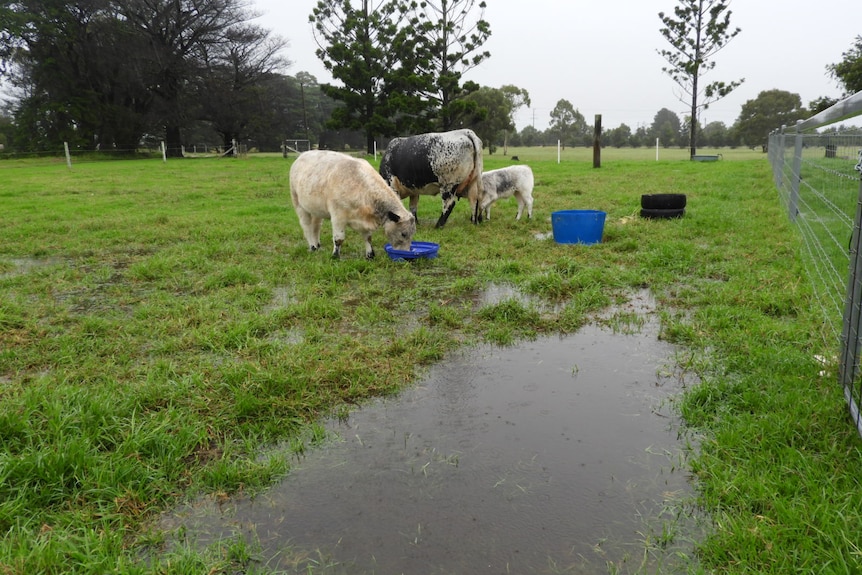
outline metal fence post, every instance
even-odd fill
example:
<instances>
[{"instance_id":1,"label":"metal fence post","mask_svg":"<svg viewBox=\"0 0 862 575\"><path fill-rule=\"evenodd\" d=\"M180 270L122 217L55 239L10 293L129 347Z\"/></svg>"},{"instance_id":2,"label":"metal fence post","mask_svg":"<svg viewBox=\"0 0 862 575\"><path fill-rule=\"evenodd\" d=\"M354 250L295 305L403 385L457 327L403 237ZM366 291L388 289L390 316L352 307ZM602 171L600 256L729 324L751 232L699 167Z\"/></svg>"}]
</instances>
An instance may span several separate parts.
<instances>
[{"instance_id":1,"label":"metal fence post","mask_svg":"<svg viewBox=\"0 0 862 575\"><path fill-rule=\"evenodd\" d=\"M781 160L781 156L784 152L783 125L782 131L776 130L769 135L769 141L767 145L769 152L769 165L772 166L772 179L777 189L781 190L781 172L783 164Z\"/></svg>"},{"instance_id":2,"label":"metal fence post","mask_svg":"<svg viewBox=\"0 0 862 575\"><path fill-rule=\"evenodd\" d=\"M773 156L773 174L776 187L780 190L783 186L784 159L785 153L785 135L786 125L782 125L779 132L774 138L776 146Z\"/></svg>"},{"instance_id":3,"label":"metal fence post","mask_svg":"<svg viewBox=\"0 0 862 575\"><path fill-rule=\"evenodd\" d=\"M789 216L791 221L795 221L798 211L798 205L799 191L801 179L801 169L802 151L803 135L799 125L803 122L799 119L796 126L794 157L792 167L791 189L788 204Z\"/></svg>"},{"instance_id":4,"label":"metal fence post","mask_svg":"<svg viewBox=\"0 0 862 575\"><path fill-rule=\"evenodd\" d=\"M855 218L850 242L850 266L842 330L839 369L839 379L843 389L850 413L859 433L862 434L862 418L860 414L859 403L862 398L862 386L855 390L853 386L859 371L859 357L862 344L860 337L860 323L862 323L862 232L862 179L860 179ZM859 151L859 161L855 168L862 175L862 151Z\"/></svg>"}]
</instances>

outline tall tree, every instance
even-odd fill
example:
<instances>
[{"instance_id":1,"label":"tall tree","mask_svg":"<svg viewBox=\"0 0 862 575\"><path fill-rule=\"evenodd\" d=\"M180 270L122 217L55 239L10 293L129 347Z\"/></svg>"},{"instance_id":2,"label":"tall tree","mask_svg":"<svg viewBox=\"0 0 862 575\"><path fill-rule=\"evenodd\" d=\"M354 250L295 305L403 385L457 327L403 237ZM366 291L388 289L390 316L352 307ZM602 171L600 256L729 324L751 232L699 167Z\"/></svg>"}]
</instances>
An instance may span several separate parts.
<instances>
[{"instance_id":1,"label":"tall tree","mask_svg":"<svg viewBox=\"0 0 862 575\"><path fill-rule=\"evenodd\" d=\"M632 134L631 128L627 124L623 123L616 128L609 130L604 140L616 148L620 148L630 143L630 139Z\"/></svg>"},{"instance_id":2,"label":"tall tree","mask_svg":"<svg viewBox=\"0 0 862 575\"><path fill-rule=\"evenodd\" d=\"M743 105L739 116L735 124L735 128L743 143L750 147L761 146L765 148L770 132L784 125L793 125L798 120L806 117L809 113L803 106L799 94L774 89L760 92L755 99L746 101Z\"/></svg>"},{"instance_id":3,"label":"tall tree","mask_svg":"<svg viewBox=\"0 0 862 575\"><path fill-rule=\"evenodd\" d=\"M554 108L550 113L551 122L549 127L549 131L557 135L563 147L580 143L584 135L588 133L589 129L584 117L568 100L562 99L557 102Z\"/></svg>"},{"instance_id":4,"label":"tall tree","mask_svg":"<svg viewBox=\"0 0 862 575\"><path fill-rule=\"evenodd\" d=\"M729 131L726 125L720 121L713 121L704 126L702 133L703 140L706 145L714 147L722 147L730 144Z\"/></svg>"},{"instance_id":5,"label":"tall tree","mask_svg":"<svg viewBox=\"0 0 862 575\"><path fill-rule=\"evenodd\" d=\"M697 126L699 110L707 108L712 103L726 96L741 84L745 79L730 82L714 81L705 86L701 86L701 79L716 66L713 56L741 32L740 28L730 28L730 18L732 13L729 9L730 0L679 0L672 16L660 11L659 16L664 26L659 31L672 48L657 51L670 64L661 70L669 75L681 89L679 100L690 105L689 142L691 156L696 155Z\"/></svg>"},{"instance_id":6,"label":"tall tree","mask_svg":"<svg viewBox=\"0 0 862 575\"><path fill-rule=\"evenodd\" d=\"M658 138L660 144L664 147L669 147L677 144L680 137L682 124L678 115L667 108L663 108L656 113L648 134L654 139Z\"/></svg>"},{"instance_id":7,"label":"tall tree","mask_svg":"<svg viewBox=\"0 0 862 575\"><path fill-rule=\"evenodd\" d=\"M0 59L11 84L21 90L16 106L19 147L45 149L66 141L74 146L88 149L98 146L125 146L136 142L142 130L142 122L137 116L148 101L146 87L130 78L140 46L136 39L127 35L122 23L113 18L110 3L105 0L85 0L72 4L56 0L30 0L7 5L2 12Z\"/></svg>"},{"instance_id":8,"label":"tall tree","mask_svg":"<svg viewBox=\"0 0 862 575\"><path fill-rule=\"evenodd\" d=\"M814 100L810 101L808 105L808 109L811 114L816 114L822 111L827 109L835 104L839 101L837 98L826 96L820 96Z\"/></svg>"},{"instance_id":9,"label":"tall tree","mask_svg":"<svg viewBox=\"0 0 862 575\"><path fill-rule=\"evenodd\" d=\"M541 133L536 128L531 125L528 125L523 128L520 133L520 145L525 146L533 146L541 144Z\"/></svg>"},{"instance_id":10,"label":"tall tree","mask_svg":"<svg viewBox=\"0 0 862 575\"><path fill-rule=\"evenodd\" d=\"M131 25L135 32L148 41L141 72L143 76L151 81L150 90L158 99L156 110L164 127L165 141L170 156L182 156L182 126L190 120L188 116L190 78L194 78L201 74L201 59L208 48L223 43L227 31L251 19L253 15L245 10L245 5L242 0L128 0L122 1L116 0L117 8L123 18Z\"/></svg>"},{"instance_id":11,"label":"tall tree","mask_svg":"<svg viewBox=\"0 0 862 575\"><path fill-rule=\"evenodd\" d=\"M396 130L395 116L399 106L406 108L416 100L410 98L413 92L409 84L412 76L406 72L400 57L411 57L415 52L410 44L412 40L407 27L402 25L403 15L393 0L363 0L358 8L349 0L319 0L308 20L313 24L318 48L315 52L326 68L341 85L322 84L321 89L325 95L343 103L334 113L328 124L333 129L343 128L364 131L367 151L372 152L376 135L393 135Z\"/></svg>"},{"instance_id":12,"label":"tall tree","mask_svg":"<svg viewBox=\"0 0 862 575\"><path fill-rule=\"evenodd\" d=\"M490 24L484 19L485 1L472 0L398 0L401 12L411 14L411 26L417 39L417 63L423 66L422 74L426 81L425 96L435 103L441 128L447 130L454 127L455 118L459 115L459 107L465 104L462 97L466 95L461 85L461 79L464 73L477 66L490 57L490 52L482 49L483 44L491 36ZM478 7L478 16L472 15Z\"/></svg>"},{"instance_id":13,"label":"tall tree","mask_svg":"<svg viewBox=\"0 0 862 575\"><path fill-rule=\"evenodd\" d=\"M827 69L833 77L843 86L845 96L851 95L862 90L862 36L857 36L854 44L849 51L843 53L841 62L828 65Z\"/></svg>"},{"instance_id":14,"label":"tall tree","mask_svg":"<svg viewBox=\"0 0 862 575\"><path fill-rule=\"evenodd\" d=\"M202 105L202 117L211 122L213 127L222 136L224 147L228 149L233 141L247 138L251 131L259 131L272 122L272 109L268 106L262 106L261 94L267 93L267 80L289 64L279 54L286 44L285 40L272 36L269 31L255 25L241 24L226 30L222 43L202 47L204 72L201 76L197 99Z\"/></svg>"},{"instance_id":15,"label":"tall tree","mask_svg":"<svg viewBox=\"0 0 862 575\"><path fill-rule=\"evenodd\" d=\"M287 133L287 137L314 140L322 132L324 119L323 109L324 105L322 92L316 77L307 72L298 72L292 80L299 94L299 99L301 118L299 125ZM325 115L327 117L332 113L330 108ZM333 101L326 98L327 103Z\"/></svg>"},{"instance_id":16,"label":"tall tree","mask_svg":"<svg viewBox=\"0 0 862 575\"><path fill-rule=\"evenodd\" d=\"M482 87L468 94L466 99L476 103L478 112L476 120L471 123L473 129L482 140L489 153L493 154L496 149L499 135L504 135L515 128L514 124L511 119L511 101L503 90L487 87Z\"/></svg>"},{"instance_id":17,"label":"tall tree","mask_svg":"<svg viewBox=\"0 0 862 575\"><path fill-rule=\"evenodd\" d=\"M508 154L508 144L509 130L515 130L515 114L518 109L524 106L530 107L531 103L529 92L525 89L519 88L513 85L505 85L500 88L503 94L509 103L509 121L512 127L504 132L504 154Z\"/></svg>"}]
</instances>

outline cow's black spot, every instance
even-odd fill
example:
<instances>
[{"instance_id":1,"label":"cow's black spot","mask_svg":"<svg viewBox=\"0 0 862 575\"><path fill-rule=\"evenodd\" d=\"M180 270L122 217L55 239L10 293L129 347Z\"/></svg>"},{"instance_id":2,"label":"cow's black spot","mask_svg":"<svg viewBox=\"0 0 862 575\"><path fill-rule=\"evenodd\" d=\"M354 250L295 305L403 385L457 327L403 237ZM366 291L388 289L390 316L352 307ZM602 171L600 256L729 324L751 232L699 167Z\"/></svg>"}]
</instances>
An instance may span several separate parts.
<instances>
[{"instance_id":1,"label":"cow's black spot","mask_svg":"<svg viewBox=\"0 0 862 575\"><path fill-rule=\"evenodd\" d=\"M416 137L397 140L392 142L381 165L381 175L389 182L393 176L397 177L403 185L409 188L421 188L427 185L438 181L431 164L431 155L426 139Z\"/></svg>"}]
</instances>

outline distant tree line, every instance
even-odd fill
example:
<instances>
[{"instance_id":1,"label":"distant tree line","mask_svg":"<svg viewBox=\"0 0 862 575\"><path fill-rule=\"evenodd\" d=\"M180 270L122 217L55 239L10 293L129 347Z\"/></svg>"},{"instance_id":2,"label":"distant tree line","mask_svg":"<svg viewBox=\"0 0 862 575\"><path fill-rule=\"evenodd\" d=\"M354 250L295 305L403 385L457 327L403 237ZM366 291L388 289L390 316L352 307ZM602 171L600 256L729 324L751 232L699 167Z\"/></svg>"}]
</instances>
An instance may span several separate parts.
<instances>
[{"instance_id":1,"label":"distant tree line","mask_svg":"<svg viewBox=\"0 0 862 575\"><path fill-rule=\"evenodd\" d=\"M246 10L241 0L83 0L73 3L54 0L26 0L0 5L0 71L15 94L6 111L12 116L14 129L4 131L14 147L22 149L45 149L64 141L77 148L134 150L148 139L165 141L170 155L179 155L183 144L198 138L219 138L226 144L251 132L263 140L279 140L283 135L269 132L274 121L300 123L293 103L299 99L303 80L278 74L289 63L280 55L286 43L250 22L256 15Z\"/></svg>"},{"instance_id":2,"label":"distant tree line","mask_svg":"<svg viewBox=\"0 0 862 575\"><path fill-rule=\"evenodd\" d=\"M321 84L306 71L287 76L286 41L251 23L256 16L242 0L81 0L73 4L56 0L25 0L0 5L0 72L7 97L0 115L0 146L23 151L55 149L65 141L78 150L131 150L165 141L169 155L180 156L184 147L217 142L227 148L234 140L262 151L277 151L285 140L308 139L314 146L371 150L396 135L465 127L475 129L492 153L505 146L592 145L593 127L571 102L561 98L549 115L549 128L540 132L530 125L517 132L513 118L520 106L530 107L530 94L514 85L488 88L462 78L491 55L481 47L492 31L483 17L485 3L472 0L319 0L308 20L318 40L318 55L335 81ZM699 146L765 146L769 131L824 109L838 100L822 96L805 107L797 94L772 89L745 103L734 125L714 121L702 126L663 107L648 125L607 127L601 136L604 147L645 146L682 147L690 145L693 132ZM862 88L862 36L838 63L825 66L849 96Z\"/></svg>"},{"instance_id":3,"label":"distant tree line","mask_svg":"<svg viewBox=\"0 0 862 575\"><path fill-rule=\"evenodd\" d=\"M783 126L790 126L835 104L837 99L821 97L804 106L798 94L776 89L761 92L755 99L745 102L736 121L729 126L719 121L708 122L704 127L697 123L693 127L699 147L736 147L765 148L770 132ZM691 129L690 116L679 117L676 113L663 107L655 115L651 124L638 125L635 129L625 124L602 131L601 142L604 147L651 147L657 144L663 148L689 148L691 141ZM512 134L497 134L497 143L506 135L511 146L556 146L558 142L562 147L593 146L594 126L586 121L584 116L566 100L560 100L550 114L551 123L546 130L540 131L530 126ZM857 64L862 70L862 38L859 39ZM853 128L844 128L849 132L862 132ZM849 90L844 96L848 96L856 92Z\"/></svg>"}]
</instances>

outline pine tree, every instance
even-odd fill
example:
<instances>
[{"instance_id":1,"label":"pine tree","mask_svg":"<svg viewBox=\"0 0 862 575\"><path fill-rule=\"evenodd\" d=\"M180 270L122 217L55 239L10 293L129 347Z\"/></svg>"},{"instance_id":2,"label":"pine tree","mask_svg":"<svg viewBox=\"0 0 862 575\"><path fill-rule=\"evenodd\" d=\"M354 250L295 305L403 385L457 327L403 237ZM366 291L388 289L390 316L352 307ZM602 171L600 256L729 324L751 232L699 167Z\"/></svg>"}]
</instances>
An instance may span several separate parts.
<instances>
[{"instance_id":1,"label":"pine tree","mask_svg":"<svg viewBox=\"0 0 862 575\"><path fill-rule=\"evenodd\" d=\"M679 100L690 105L689 140L691 157L696 156L696 139L699 109L706 109L712 103L726 96L741 84L744 79L727 83L717 80L702 87L701 79L717 65L712 57L732 40L742 29L730 27L729 0L680 0L672 16L660 11L659 17L664 25L659 31L672 48L657 51L670 65L662 68L683 90Z\"/></svg>"}]
</instances>

